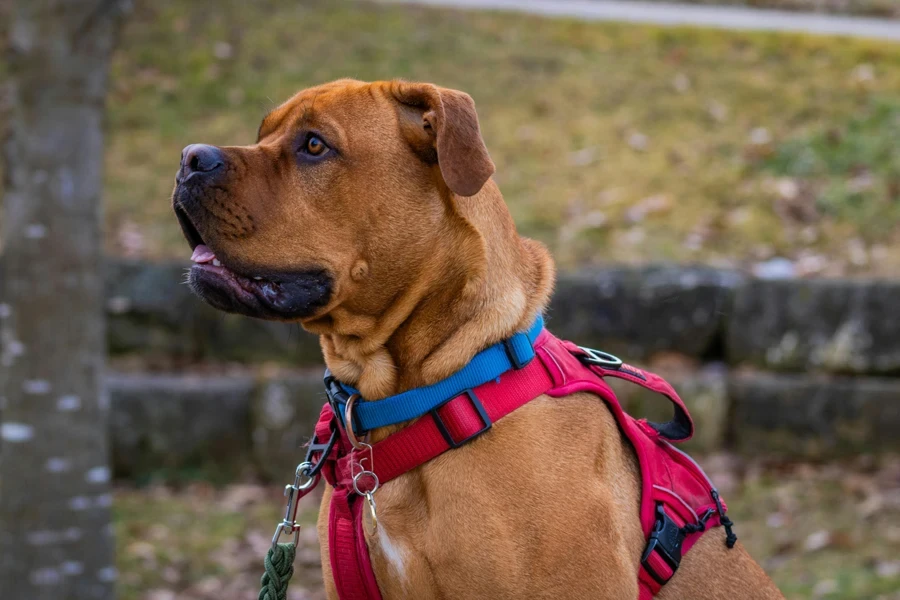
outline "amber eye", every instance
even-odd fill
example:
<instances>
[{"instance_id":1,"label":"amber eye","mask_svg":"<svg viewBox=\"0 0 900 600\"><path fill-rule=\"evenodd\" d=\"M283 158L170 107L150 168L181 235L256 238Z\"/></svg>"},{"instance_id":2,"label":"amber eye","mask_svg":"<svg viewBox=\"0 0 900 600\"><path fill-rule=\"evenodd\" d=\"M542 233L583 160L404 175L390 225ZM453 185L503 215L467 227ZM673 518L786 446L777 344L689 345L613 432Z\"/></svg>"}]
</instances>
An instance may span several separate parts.
<instances>
[{"instance_id":1,"label":"amber eye","mask_svg":"<svg viewBox=\"0 0 900 600\"><path fill-rule=\"evenodd\" d=\"M326 145L318 136L310 136L305 144L304 149L307 153L313 156L318 156L324 153L327 149Z\"/></svg>"}]
</instances>

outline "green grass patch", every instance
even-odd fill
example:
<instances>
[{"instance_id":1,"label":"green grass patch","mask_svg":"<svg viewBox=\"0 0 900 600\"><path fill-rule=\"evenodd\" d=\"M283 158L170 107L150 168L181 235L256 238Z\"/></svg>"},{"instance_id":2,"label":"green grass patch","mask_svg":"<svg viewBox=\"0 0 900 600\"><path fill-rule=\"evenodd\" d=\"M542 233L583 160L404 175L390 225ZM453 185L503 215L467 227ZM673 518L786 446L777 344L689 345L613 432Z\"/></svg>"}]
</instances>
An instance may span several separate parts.
<instances>
[{"instance_id":1,"label":"green grass patch","mask_svg":"<svg viewBox=\"0 0 900 600\"><path fill-rule=\"evenodd\" d=\"M778 175L793 177L803 186L810 188L817 201L817 210L833 219L854 224L862 234L871 239L888 236L895 228L900 216L900 151L897 142L900 138L900 102L893 99L873 102L847 121L783 143L766 163L767 168Z\"/></svg>"},{"instance_id":2,"label":"green grass patch","mask_svg":"<svg viewBox=\"0 0 900 600\"><path fill-rule=\"evenodd\" d=\"M140 3L125 33L113 69L106 185L109 246L112 251L156 257L188 254L168 204L181 147L189 143L252 144L261 115L297 90L340 77L425 80L468 91L476 100L487 144L498 167L496 178L522 231L547 243L564 266L611 261L675 260L743 264L778 254L790 257L821 255L830 272L886 272L900 264L900 239L885 226L896 218L891 179L897 160L879 111L900 93L900 45L845 39L592 23L509 14L479 13L321 0L293 2L222 0L214 10L186 0ZM828 185L816 181L813 217L797 219L783 210L781 192L800 160L792 154L821 144L831 130L860 131L846 137L864 145L870 135L880 136L871 148L877 159L867 168L877 190L860 215L846 191L857 175L854 171L828 170ZM848 261L848 242L878 255L880 260Z\"/></svg>"}]
</instances>

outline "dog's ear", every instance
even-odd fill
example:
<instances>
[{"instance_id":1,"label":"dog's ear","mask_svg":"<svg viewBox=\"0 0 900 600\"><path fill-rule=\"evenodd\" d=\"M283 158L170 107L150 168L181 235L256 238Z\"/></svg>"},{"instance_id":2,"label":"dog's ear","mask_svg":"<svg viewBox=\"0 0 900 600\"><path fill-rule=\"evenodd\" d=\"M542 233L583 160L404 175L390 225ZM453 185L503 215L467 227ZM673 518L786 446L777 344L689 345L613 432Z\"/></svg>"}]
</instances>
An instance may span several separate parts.
<instances>
[{"instance_id":1,"label":"dog's ear","mask_svg":"<svg viewBox=\"0 0 900 600\"><path fill-rule=\"evenodd\" d=\"M444 181L450 190L461 196L472 196L478 193L496 169L482 138L474 102L468 94L428 84L400 82L392 82L391 91L395 99L406 109L401 114L401 125L407 138L415 150L426 160L437 161Z\"/></svg>"}]
</instances>

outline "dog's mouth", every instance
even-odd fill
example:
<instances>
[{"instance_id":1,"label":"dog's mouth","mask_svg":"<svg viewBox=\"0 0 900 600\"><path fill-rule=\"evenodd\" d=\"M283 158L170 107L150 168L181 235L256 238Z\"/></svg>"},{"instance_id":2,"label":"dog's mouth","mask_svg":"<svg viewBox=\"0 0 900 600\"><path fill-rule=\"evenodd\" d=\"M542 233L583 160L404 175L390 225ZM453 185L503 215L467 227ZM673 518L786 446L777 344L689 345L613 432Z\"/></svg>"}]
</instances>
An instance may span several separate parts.
<instances>
[{"instance_id":1,"label":"dog's mouth","mask_svg":"<svg viewBox=\"0 0 900 600\"><path fill-rule=\"evenodd\" d=\"M184 209L176 204L175 211L183 232L192 250L192 266L189 273L188 281L193 291L214 307L224 311L273 320L295 320L311 316L328 303L332 292L332 279L325 269L315 269L296 272L278 272L268 269L256 270L231 266L218 258L212 248L204 242L203 238Z\"/></svg>"}]
</instances>

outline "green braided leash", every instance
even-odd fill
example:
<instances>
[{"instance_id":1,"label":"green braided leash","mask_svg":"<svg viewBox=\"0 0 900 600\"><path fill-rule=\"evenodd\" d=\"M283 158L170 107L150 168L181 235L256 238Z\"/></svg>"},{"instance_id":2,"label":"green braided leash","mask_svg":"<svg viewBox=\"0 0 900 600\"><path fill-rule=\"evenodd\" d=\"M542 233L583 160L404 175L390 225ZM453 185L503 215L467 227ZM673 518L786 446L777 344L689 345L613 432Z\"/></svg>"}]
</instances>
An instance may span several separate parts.
<instances>
[{"instance_id":1,"label":"green braided leash","mask_svg":"<svg viewBox=\"0 0 900 600\"><path fill-rule=\"evenodd\" d=\"M294 572L293 564L296 552L296 546L292 543L280 543L271 547L268 551L264 561L265 572L261 579L261 590L257 600L286 600L288 584Z\"/></svg>"},{"instance_id":2,"label":"green braided leash","mask_svg":"<svg viewBox=\"0 0 900 600\"><path fill-rule=\"evenodd\" d=\"M286 485L284 493L287 498L287 504L284 519L276 528L271 545L264 560L265 572L261 579L261 590L257 600L286 600L288 584L294 573L293 563L295 558L300 528L297 524L298 500L315 487L320 478L319 474L310 474L315 465L305 461L297 466L293 484ZM293 534L293 543L277 543L283 533Z\"/></svg>"}]
</instances>

